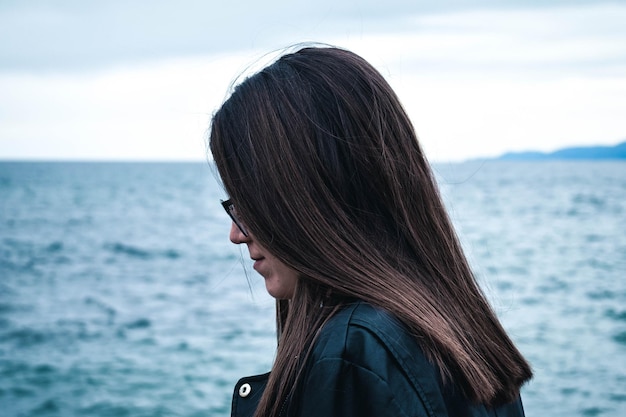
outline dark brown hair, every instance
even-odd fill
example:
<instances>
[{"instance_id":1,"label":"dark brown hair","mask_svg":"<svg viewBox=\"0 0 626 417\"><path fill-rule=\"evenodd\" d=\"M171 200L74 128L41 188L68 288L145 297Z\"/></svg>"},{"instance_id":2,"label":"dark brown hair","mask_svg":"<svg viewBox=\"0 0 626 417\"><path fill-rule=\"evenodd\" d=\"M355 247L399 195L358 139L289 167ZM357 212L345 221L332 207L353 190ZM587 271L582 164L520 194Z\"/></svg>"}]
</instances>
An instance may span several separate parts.
<instances>
[{"instance_id":1,"label":"dark brown hair","mask_svg":"<svg viewBox=\"0 0 626 417\"><path fill-rule=\"evenodd\" d=\"M301 275L292 300L277 303L279 346L270 379L256 416L277 415L296 382L307 352L323 324L348 299L360 299L393 313L415 334L430 360L440 368L444 380L461 388L469 399L489 406L513 400L519 393L520 386L533 375L529 366L505 332L477 284L448 217L429 166L410 121L394 92L381 75L362 58L341 48L305 48L283 57L240 84L213 117L209 145L223 183L254 239Z\"/></svg>"}]
</instances>

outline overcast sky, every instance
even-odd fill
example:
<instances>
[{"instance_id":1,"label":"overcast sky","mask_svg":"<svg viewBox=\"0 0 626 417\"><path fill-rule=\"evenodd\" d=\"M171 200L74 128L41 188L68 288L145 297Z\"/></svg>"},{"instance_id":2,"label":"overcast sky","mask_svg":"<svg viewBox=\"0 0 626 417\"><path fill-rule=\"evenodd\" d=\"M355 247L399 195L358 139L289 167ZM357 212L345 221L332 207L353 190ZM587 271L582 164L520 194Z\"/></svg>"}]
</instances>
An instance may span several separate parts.
<instances>
[{"instance_id":1,"label":"overcast sky","mask_svg":"<svg viewBox=\"0 0 626 417\"><path fill-rule=\"evenodd\" d=\"M298 42L313 41L328 43L351 49L373 63L395 88L415 124L419 138L432 161L453 161L500 154L507 151L535 149L547 151L569 145L614 144L626 139L626 1L472 1L421 1L387 0L245 1L215 2L195 0L163 1L0 1L0 159L127 160L205 160L205 140L211 114L222 101L233 78L265 54Z\"/></svg>"}]
</instances>

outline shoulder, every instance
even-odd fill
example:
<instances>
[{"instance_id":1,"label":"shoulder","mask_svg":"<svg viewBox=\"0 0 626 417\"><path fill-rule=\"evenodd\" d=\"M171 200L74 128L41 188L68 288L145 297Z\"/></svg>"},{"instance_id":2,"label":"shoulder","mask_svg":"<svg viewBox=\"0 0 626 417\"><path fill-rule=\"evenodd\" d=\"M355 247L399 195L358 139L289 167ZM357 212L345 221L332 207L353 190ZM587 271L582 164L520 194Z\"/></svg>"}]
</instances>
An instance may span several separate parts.
<instances>
[{"instance_id":1,"label":"shoulder","mask_svg":"<svg viewBox=\"0 0 626 417\"><path fill-rule=\"evenodd\" d=\"M421 351L404 325L392 315L386 311L364 302L356 302L345 307L329 320L321 330L316 342L312 353L314 357L334 357L349 358L357 360L363 360L368 359L368 354L376 353L363 348L376 347L393 356L404 356L403 352L409 353L413 356Z\"/></svg>"},{"instance_id":2,"label":"shoulder","mask_svg":"<svg viewBox=\"0 0 626 417\"><path fill-rule=\"evenodd\" d=\"M424 356L416 339L400 321L388 312L363 302L356 302L339 311L322 329L309 356L306 369L307 391L327 390L334 393L341 392L343 397L337 401L344 401L350 397L350 392L371 393L364 396L369 400L361 403L371 411L379 406L387 410L395 410L396 415L403 415L402 410L423 410L418 415L433 416L446 415L436 369Z\"/></svg>"},{"instance_id":3,"label":"shoulder","mask_svg":"<svg viewBox=\"0 0 626 417\"><path fill-rule=\"evenodd\" d=\"M363 302L357 302L346 307L332 317L320 332L305 366L303 405L305 410L314 409L320 412L320 403L329 408L320 414L311 415L344 416L423 416L436 417L454 415L490 416L494 415L517 417L525 415L520 400L493 410L479 404L473 404L457 390L444 387L437 367L428 360L421 349L419 336L415 335L393 315L386 311Z\"/></svg>"},{"instance_id":4,"label":"shoulder","mask_svg":"<svg viewBox=\"0 0 626 417\"><path fill-rule=\"evenodd\" d=\"M410 332L408 328L389 312L364 302L356 302L349 305L336 314L321 330L312 352L313 360L333 358L339 358L351 361L366 366L375 366L383 360L395 362L410 379L416 373L429 375L429 382L436 382L438 373L435 367L426 358L421 349L418 337Z\"/></svg>"}]
</instances>

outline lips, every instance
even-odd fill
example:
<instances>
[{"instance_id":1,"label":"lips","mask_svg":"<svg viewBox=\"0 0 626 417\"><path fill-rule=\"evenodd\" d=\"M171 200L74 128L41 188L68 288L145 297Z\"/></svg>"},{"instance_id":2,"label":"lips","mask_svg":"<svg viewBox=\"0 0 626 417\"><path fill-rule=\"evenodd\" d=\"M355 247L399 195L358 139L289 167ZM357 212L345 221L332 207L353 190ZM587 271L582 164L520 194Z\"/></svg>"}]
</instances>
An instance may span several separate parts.
<instances>
[{"instance_id":1,"label":"lips","mask_svg":"<svg viewBox=\"0 0 626 417\"><path fill-rule=\"evenodd\" d=\"M251 258L255 261L253 265L253 268L258 271L260 266L262 262L265 258L263 257L253 257Z\"/></svg>"}]
</instances>

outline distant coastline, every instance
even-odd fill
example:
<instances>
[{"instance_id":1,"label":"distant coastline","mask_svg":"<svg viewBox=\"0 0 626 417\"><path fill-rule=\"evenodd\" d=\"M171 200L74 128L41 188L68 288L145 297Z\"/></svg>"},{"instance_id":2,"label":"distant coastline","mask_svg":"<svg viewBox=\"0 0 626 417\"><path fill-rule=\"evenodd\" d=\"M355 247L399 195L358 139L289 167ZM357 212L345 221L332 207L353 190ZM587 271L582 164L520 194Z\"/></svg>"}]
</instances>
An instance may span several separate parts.
<instances>
[{"instance_id":1,"label":"distant coastline","mask_svg":"<svg viewBox=\"0 0 626 417\"><path fill-rule=\"evenodd\" d=\"M626 141L613 146L602 146L570 147L564 148L551 152L547 153L535 151L515 152L509 152L495 158L497 160L515 161L546 160L597 160L626 159Z\"/></svg>"}]
</instances>

